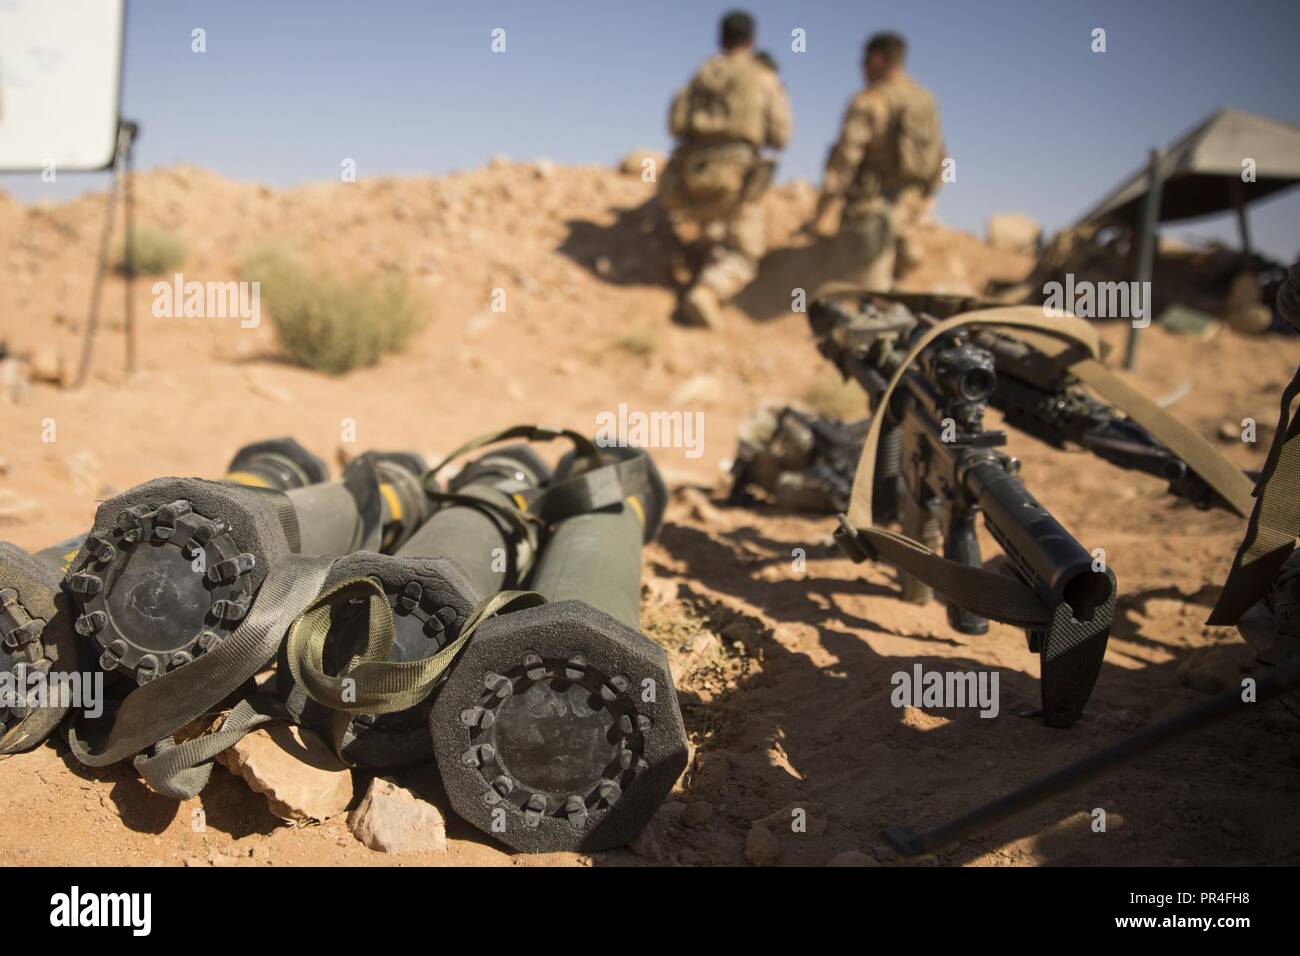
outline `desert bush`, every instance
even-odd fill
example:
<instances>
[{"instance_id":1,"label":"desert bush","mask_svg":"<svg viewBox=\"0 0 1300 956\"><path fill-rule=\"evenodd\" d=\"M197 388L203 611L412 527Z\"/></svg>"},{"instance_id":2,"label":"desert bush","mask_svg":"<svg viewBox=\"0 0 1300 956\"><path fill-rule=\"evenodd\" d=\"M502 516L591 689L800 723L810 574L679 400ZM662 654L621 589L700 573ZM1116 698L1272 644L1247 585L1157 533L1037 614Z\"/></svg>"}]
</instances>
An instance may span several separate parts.
<instances>
[{"instance_id":1,"label":"desert bush","mask_svg":"<svg viewBox=\"0 0 1300 956\"><path fill-rule=\"evenodd\" d=\"M273 245L254 250L240 266L242 280L259 282L261 301L268 307L270 323L282 352L289 360L314 370L335 375L377 363L383 354L400 351L422 324L424 305L410 289L404 277L396 274L382 277L341 277L321 267L308 269L293 254Z\"/></svg>"},{"instance_id":2,"label":"desert bush","mask_svg":"<svg viewBox=\"0 0 1300 956\"><path fill-rule=\"evenodd\" d=\"M134 270L134 275L158 276L172 273L186 258L186 250L182 241L172 233L159 229L146 227L133 230L133 234L120 245L117 252L115 266L120 273L126 274L128 270L126 251L127 241L132 241Z\"/></svg>"},{"instance_id":3,"label":"desert bush","mask_svg":"<svg viewBox=\"0 0 1300 956\"><path fill-rule=\"evenodd\" d=\"M638 358L648 358L658 350L659 343L655 330L646 328L632 331L616 339L614 343L616 348L628 354Z\"/></svg>"}]
</instances>

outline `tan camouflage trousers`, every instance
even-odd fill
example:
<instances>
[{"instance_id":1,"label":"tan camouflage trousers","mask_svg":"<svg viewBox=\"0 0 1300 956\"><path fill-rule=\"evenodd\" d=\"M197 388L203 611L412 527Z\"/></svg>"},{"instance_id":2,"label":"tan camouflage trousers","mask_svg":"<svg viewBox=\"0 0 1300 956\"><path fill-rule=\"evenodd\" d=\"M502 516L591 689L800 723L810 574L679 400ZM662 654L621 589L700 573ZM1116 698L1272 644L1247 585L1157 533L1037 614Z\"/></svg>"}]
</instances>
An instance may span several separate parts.
<instances>
[{"instance_id":1,"label":"tan camouflage trousers","mask_svg":"<svg viewBox=\"0 0 1300 956\"><path fill-rule=\"evenodd\" d=\"M835 251L836 273L841 279L876 291L888 291L893 288L896 271L900 265L913 266L918 255L909 242L909 236L927 212L928 203L919 190L902 190L894 201L879 197L847 204L842 212Z\"/></svg>"},{"instance_id":2,"label":"tan camouflage trousers","mask_svg":"<svg viewBox=\"0 0 1300 956\"><path fill-rule=\"evenodd\" d=\"M728 301L755 278L759 261L765 252L765 230L762 206L759 202L747 202L741 204L734 214L724 219L694 220L687 213L681 218L697 225L699 235L698 244L702 252L700 268L690 286L702 285L711 289L722 303Z\"/></svg>"}]
</instances>

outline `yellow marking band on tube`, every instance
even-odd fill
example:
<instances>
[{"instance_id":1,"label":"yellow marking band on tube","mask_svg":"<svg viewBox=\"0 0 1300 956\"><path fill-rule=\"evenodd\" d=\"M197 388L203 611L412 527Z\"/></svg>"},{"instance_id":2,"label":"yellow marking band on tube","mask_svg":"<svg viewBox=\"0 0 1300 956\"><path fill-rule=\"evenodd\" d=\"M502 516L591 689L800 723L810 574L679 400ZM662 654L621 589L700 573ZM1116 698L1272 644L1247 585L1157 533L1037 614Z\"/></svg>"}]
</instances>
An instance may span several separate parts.
<instances>
[{"instance_id":1,"label":"yellow marking band on tube","mask_svg":"<svg viewBox=\"0 0 1300 956\"><path fill-rule=\"evenodd\" d=\"M516 493L512 495L512 497L521 512L526 513L528 512L528 505L526 500L521 493Z\"/></svg>"},{"instance_id":2,"label":"yellow marking band on tube","mask_svg":"<svg viewBox=\"0 0 1300 956\"><path fill-rule=\"evenodd\" d=\"M259 475L249 472L231 472L226 475L224 480L228 482L246 486L250 486L264 488L271 488L272 486L266 479Z\"/></svg>"},{"instance_id":3,"label":"yellow marking band on tube","mask_svg":"<svg viewBox=\"0 0 1300 956\"><path fill-rule=\"evenodd\" d=\"M626 501L635 513L642 528L644 529L646 525L646 518L644 508L640 499L637 495L626 497Z\"/></svg>"},{"instance_id":4,"label":"yellow marking band on tube","mask_svg":"<svg viewBox=\"0 0 1300 956\"><path fill-rule=\"evenodd\" d=\"M390 517L393 521L400 521L402 517L402 509L400 499L392 485L387 483L380 483L379 490L386 502L388 506Z\"/></svg>"}]
</instances>

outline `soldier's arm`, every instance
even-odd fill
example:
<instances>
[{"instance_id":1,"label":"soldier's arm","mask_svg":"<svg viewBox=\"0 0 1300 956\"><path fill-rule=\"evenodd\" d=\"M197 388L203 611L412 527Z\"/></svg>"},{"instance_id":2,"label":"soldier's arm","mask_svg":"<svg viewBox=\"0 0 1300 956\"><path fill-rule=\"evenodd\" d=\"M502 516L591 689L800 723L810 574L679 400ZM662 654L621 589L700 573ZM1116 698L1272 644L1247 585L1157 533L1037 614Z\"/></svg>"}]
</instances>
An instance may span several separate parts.
<instances>
[{"instance_id":1,"label":"soldier's arm","mask_svg":"<svg viewBox=\"0 0 1300 956\"><path fill-rule=\"evenodd\" d=\"M768 101L767 118L767 134L766 145L774 149L783 149L789 141L792 131L792 113L788 97L782 84L774 77L771 87L772 91Z\"/></svg>"},{"instance_id":2,"label":"soldier's arm","mask_svg":"<svg viewBox=\"0 0 1300 956\"><path fill-rule=\"evenodd\" d=\"M689 85L679 90L672 99L669 112L669 131L673 137L679 139L686 134L687 106L687 99L689 91Z\"/></svg>"},{"instance_id":3,"label":"soldier's arm","mask_svg":"<svg viewBox=\"0 0 1300 956\"><path fill-rule=\"evenodd\" d=\"M818 221L834 201L844 195L863 159L867 146L872 138L872 122L866 98L860 93L851 102L844 116L839 137L829 153L814 221Z\"/></svg>"}]
</instances>

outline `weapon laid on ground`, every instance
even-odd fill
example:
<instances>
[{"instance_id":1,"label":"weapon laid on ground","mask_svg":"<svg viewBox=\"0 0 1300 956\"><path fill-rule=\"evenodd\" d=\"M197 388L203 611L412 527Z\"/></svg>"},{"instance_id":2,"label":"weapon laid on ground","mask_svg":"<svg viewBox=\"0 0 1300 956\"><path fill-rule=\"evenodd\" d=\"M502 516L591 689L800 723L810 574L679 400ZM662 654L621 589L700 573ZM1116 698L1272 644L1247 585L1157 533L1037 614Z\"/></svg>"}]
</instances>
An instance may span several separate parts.
<instances>
[{"instance_id":1,"label":"weapon laid on ground","mask_svg":"<svg viewBox=\"0 0 1300 956\"><path fill-rule=\"evenodd\" d=\"M1261 663L1274 668L1254 683L1253 695L1235 687L1133 735L1115 745L1054 772L1007 795L920 834L909 828L894 825L881 833L902 855L911 856L932 852L1101 775L1135 757L1266 700L1277 698L1295 715L1300 717L1300 694L1288 694L1300 688L1300 553L1294 549L1300 532L1300 503L1294 491L1300 476L1300 417L1290 414L1295 400L1300 394L1300 368L1283 392L1279 420L1265 465L1251 493L1255 503L1249 509L1249 523L1227 579L1207 624L1236 626ZM1241 498L1241 484L1227 480L1232 474L1201 454L1198 458L1214 494L1195 493L1198 498L1227 504L1237 511L1249 500ZM1281 316L1300 330L1300 265L1292 265L1287 282L1278 292L1277 303Z\"/></svg>"},{"instance_id":2,"label":"weapon laid on ground","mask_svg":"<svg viewBox=\"0 0 1300 956\"><path fill-rule=\"evenodd\" d=\"M9 676L43 671L60 692L74 690L86 676L82 672L93 658L72 625L77 613L62 585L65 573L85 544L85 534L31 554L0 541L0 672ZM228 467L227 481L283 490L302 487L326 479L325 464L289 437L250 444L237 451ZM0 709L0 755L29 749L44 741L63 720L69 707L47 699L40 707L17 701Z\"/></svg>"},{"instance_id":3,"label":"weapon laid on ground","mask_svg":"<svg viewBox=\"0 0 1300 956\"><path fill-rule=\"evenodd\" d=\"M268 481L243 485L192 478L158 478L105 501L97 511L94 525L69 572L67 583L79 613L75 626L80 635L93 638L101 646L100 667L130 676L142 684L188 663L231 634L243 620L269 568L283 555L338 556L363 548L378 550L384 541L402 541L423 518L425 508L418 473L405 474L400 484L382 481L381 473L409 472L418 455L363 455L351 463L340 481L300 484L281 490ZM264 475L273 469L250 470L245 459L235 475Z\"/></svg>"},{"instance_id":4,"label":"weapon laid on ground","mask_svg":"<svg viewBox=\"0 0 1300 956\"><path fill-rule=\"evenodd\" d=\"M555 481L538 505L550 529L530 584L547 602L485 621L435 702L430 726L440 773L454 810L484 832L522 851L597 850L624 844L644 827L686 766L686 738L666 653L639 631L641 546L658 532L667 498L663 483L648 456L636 449L593 449L588 444L560 463Z\"/></svg>"},{"instance_id":5,"label":"weapon laid on ground","mask_svg":"<svg viewBox=\"0 0 1300 956\"><path fill-rule=\"evenodd\" d=\"M988 617L1026 628L1031 650L1040 654L1042 711L1048 725L1067 727L1078 719L1097 679L1108 639L1115 600L1115 577L1026 490L1018 477L1019 462L1000 450L1006 432L984 428L984 413L991 405L1053 445L1073 440L1126 467L1136 467L1171 478L1171 489L1202 505L1219 503L1245 514L1250 493L1249 481L1204 441L1120 381L1101 365L1095 330L1073 316L1047 320L1040 311L1021 307L960 313L944 321L925 311L856 290L821 296L808 314L820 351L866 390L874 412L837 542L853 560L885 560L899 568L905 599L924 604L938 590L947 602L950 625L965 634L985 634ZM1009 560L1014 578L983 570L974 521L979 513ZM1082 392L1083 383L1126 405L1129 419ZM902 518L903 534L884 531L874 525ZM943 558L932 552L942 543Z\"/></svg>"},{"instance_id":6,"label":"weapon laid on ground","mask_svg":"<svg viewBox=\"0 0 1300 956\"><path fill-rule=\"evenodd\" d=\"M546 488L552 472L528 445L512 445L490 451L463 467L443 493L433 484L428 493L440 505L391 557L360 552L334 562L325 585L326 591L348 579L370 576L382 587L395 630L385 658L391 663L428 661L458 639L466 619L485 597L519 585L534 563L538 543L536 527L523 520L522 495ZM371 768L393 768L426 762L434 757L428 729L433 687L424 699L405 709L383 713L352 713L346 721L336 715L343 701L333 701L333 706L303 696L284 652L277 670L277 689L296 719L332 736L338 754L350 763ZM323 640L322 663L325 673L339 675L367 643L370 620L368 601L359 599L334 614ZM328 697L328 690L316 688L317 696Z\"/></svg>"},{"instance_id":7,"label":"weapon laid on ground","mask_svg":"<svg viewBox=\"0 0 1300 956\"><path fill-rule=\"evenodd\" d=\"M684 768L687 743L666 654L638 631L641 543L658 531L667 494L648 456L636 450L599 449L577 433L522 426L481 437L456 451L447 460L499 441L569 439L576 451L562 460L553 479L531 452L518 446L488 453L462 470L447 491L433 494L442 507L395 557L358 553L336 561L327 574L321 593L288 628L280 669L324 712L340 754L360 761L417 760L430 739L445 789L457 814L519 851L594 849L621 845L643 828ZM451 613L433 650L426 627L403 629L402 616L423 607L427 597ZM423 743L408 731L416 715L424 715ZM419 655L403 659L404 645L419 644ZM528 582L534 591L510 590Z\"/></svg>"}]
</instances>

